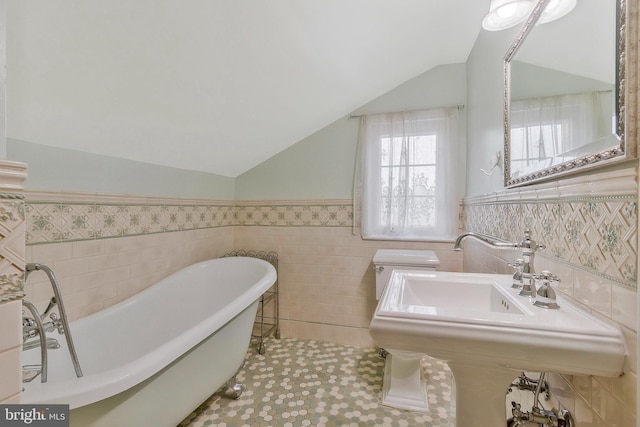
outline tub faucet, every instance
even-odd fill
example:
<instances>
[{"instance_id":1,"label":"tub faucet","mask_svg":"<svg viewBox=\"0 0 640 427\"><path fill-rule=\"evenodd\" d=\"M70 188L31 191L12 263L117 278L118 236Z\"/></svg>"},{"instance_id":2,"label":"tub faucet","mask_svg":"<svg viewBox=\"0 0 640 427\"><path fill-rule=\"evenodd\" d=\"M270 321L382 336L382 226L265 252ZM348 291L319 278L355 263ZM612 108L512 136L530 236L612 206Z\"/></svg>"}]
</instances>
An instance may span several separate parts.
<instances>
[{"instance_id":1,"label":"tub faucet","mask_svg":"<svg viewBox=\"0 0 640 427\"><path fill-rule=\"evenodd\" d=\"M26 283L27 278L31 272L38 270L42 271L47 275L54 293L54 297L50 301L43 315L39 315L36 309L28 307L35 317L40 317L41 327L39 332L41 339L41 351L46 352L46 338L45 333L57 329L59 333L64 334L69 352L77 378L82 377L83 373L78 359L74 344L72 339L67 316L62 299L59 285L53 271L45 265L36 263L28 263L25 267L24 280ZM42 320L56 305L58 308L60 319L53 313L50 314L51 322L43 323ZM46 375L43 375L43 382L46 382Z\"/></svg>"},{"instance_id":2,"label":"tub faucet","mask_svg":"<svg viewBox=\"0 0 640 427\"><path fill-rule=\"evenodd\" d=\"M33 304L28 301L23 299L22 304L31 314L32 317L27 317L23 315L23 341L26 342L29 338L38 337L41 354L41 366L30 366L28 370L23 371L23 378L29 378L25 381L31 381L39 372L41 376L41 382L43 383L47 382L48 355L47 350L47 345L45 331L45 327L42 318Z\"/></svg>"}]
</instances>

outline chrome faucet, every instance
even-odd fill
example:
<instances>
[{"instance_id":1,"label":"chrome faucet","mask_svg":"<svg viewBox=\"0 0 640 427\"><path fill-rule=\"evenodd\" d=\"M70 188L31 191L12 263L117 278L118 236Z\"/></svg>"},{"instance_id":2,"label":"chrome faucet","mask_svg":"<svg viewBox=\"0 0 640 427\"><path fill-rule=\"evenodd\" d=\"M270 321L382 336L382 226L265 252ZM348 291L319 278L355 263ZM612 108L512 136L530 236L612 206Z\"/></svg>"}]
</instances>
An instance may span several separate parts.
<instances>
[{"instance_id":1,"label":"chrome faucet","mask_svg":"<svg viewBox=\"0 0 640 427\"><path fill-rule=\"evenodd\" d=\"M27 367L23 367L23 382L31 381L34 378L40 373L41 375L41 382L47 382L48 366L48 357L45 330L44 324L42 318L33 304L23 299L22 302L23 306L30 312L33 317L23 317L23 341L26 342L29 338L38 337L41 354L41 366L31 365Z\"/></svg>"},{"instance_id":2,"label":"chrome faucet","mask_svg":"<svg viewBox=\"0 0 640 427\"><path fill-rule=\"evenodd\" d=\"M513 276L512 288L517 289L522 289L523 283L522 275L523 271L524 261L522 258L518 258L514 263L508 263L508 266L515 269Z\"/></svg>"},{"instance_id":3,"label":"chrome faucet","mask_svg":"<svg viewBox=\"0 0 640 427\"><path fill-rule=\"evenodd\" d=\"M554 283L559 284L560 279L549 272L550 271L545 270L535 278L540 280L542 284L538 288L535 296L536 298L533 304L539 307L551 309L556 309L560 308L556 301L556 293L551 284Z\"/></svg>"},{"instance_id":4,"label":"chrome faucet","mask_svg":"<svg viewBox=\"0 0 640 427\"><path fill-rule=\"evenodd\" d=\"M511 242L492 236L471 232L466 232L458 236L454 244L454 251L461 251L461 241L467 237L473 237L478 239L495 247L510 248L521 248L522 252L522 258L518 258L515 263L509 263L508 265L516 270L513 276L512 288L521 289L519 295L531 298L533 304L539 307L551 309L556 309L560 307L556 302L556 293L551 284L556 284L560 282L559 278L553 275L548 271L544 271L539 275L535 274L534 264L535 254L538 249L543 249L547 246L543 244L539 244L531 238L531 233L530 229L525 229L523 240L519 243ZM536 288L536 281L540 281L540 287Z\"/></svg>"},{"instance_id":5,"label":"chrome faucet","mask_svg":"<svg viewBox=\"0 0 640 427\"><path fill-rule=\"evenodd\" d=\"M474 232L466 232L459 235L455 241L453 251L462 251L461 244L463 239L467 237L472 237L482 241L496 247L509 248L517 248L519 243L511 242L507 241L496 237Z\"/></svg>"},{"instance_id":6,"label":"chrome faucet","mask_svg":"<svg viewBox=\"0 0 640 427\"><path fill-rule=\"evenodd\" d=\"M59 286L54 274L50 268L44 265L35 263L28 263L25 268L24 279L25 283L30 273L37 270L43 271L49 279L54 294L43 314L41 316L31 302L23 301L24 306L32 313L33 318L23 318L23 328L24 342L29 338L39 336L40 342L42 365L41 371L42 375L41 380L47 382L47 349L56 346L49 344L46 335L47 332L52 332L54 329L65 336L69 352L74 368L77 377L82 377L83 375L73 342L66 312L63 303ZM58 306L59 317L54 313L50 313L55 306ZM43 319L48 315L51 321L45 323Z\"/></svg>"},{"instance_id":7,"label":"chrome faucet","mask_svg":"<svg viewBox=\"0 0 640 427\"><path fill-rule=\"evenodd\" d=\"M532 239L530 230L526 229L524 233L524 238L518 245L522 250L522 257L523 261L522 270L522 289L520 292L520 296L536 297L535 276L534 264L535 252L539 249L545 249L545 244L539 244Z\"/></svg>"},{"instance_id":8,"label":"chrome faucet","mask_svg":"<svg viewBox=\"0 0 640 427\"><path fill-rule=\"evenodd\" d=\"M545 245L539 244L532 239L530 230L526 229L524 233L524 239L520 242L512 242L496 237L478 233L470 232L466 232L458 236L454 244L454 251L461 251L461 243L464 238L469 237L473 237L495 247L508 248L522 248L522 261L512 265L518 269L517 274L518 278L514 274L514 287L521 288L520 295L532 297L536 296L534 263L535 253L538 249L544 249Z\"/></svg>"}]
</instances>

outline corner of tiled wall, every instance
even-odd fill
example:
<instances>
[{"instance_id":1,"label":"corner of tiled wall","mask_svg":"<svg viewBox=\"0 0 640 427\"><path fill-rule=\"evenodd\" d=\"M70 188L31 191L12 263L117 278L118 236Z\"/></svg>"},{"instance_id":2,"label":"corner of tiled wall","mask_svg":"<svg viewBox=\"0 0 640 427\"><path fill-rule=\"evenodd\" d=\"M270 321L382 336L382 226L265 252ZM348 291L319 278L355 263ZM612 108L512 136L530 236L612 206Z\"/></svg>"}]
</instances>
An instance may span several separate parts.
<instances>
[{"instance_id":1,"label":"corner of tiled wall","mask_svg":"<svg viewBox=\"0 0 640 427\"><path fill-rule=\"evenodd\" d=\"M4 161L0 161L0 326L0 381L0 403L19 403L22 382L20 369L22 349L21 313L23 292L22 276L24 272L25 254L25 227L24 204L21 192L23 188L22 184L26 177L26 165L22 163Z\"/></svg>"}]
</instances>

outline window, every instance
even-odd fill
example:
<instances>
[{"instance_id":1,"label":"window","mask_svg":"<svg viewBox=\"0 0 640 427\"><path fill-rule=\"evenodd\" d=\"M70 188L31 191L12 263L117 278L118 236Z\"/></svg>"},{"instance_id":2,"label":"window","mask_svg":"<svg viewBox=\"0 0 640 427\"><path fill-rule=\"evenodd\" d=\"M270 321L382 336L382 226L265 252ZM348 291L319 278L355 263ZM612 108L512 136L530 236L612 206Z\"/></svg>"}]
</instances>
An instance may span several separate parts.
<instances>
[{"instance_id":1,"label":"window","mask_svg":"<svg viewBox=\"0 0 640 427\"><path fill-rule=\"evenodd\" d=\"M456 235L458 218L457 167L457 107L435 110L363 116L361 120L357 173L354 192L355 226L360 228L363 238L410 240L450 240Z\"/></svg>"},{"instance_id":2,"label":"window","mask_svg":"<svg viewBox=\"0 0 640 427\"><path fill-rule=\"evenodd\" d=\"M511 150L511 166L512 172L518 171L523 174L565 162L587 154L594 151L591 144L598 146L609 146L604 142L612 136L613 92L591 92L589 93L543 97L512 101L510 118L511 126L510 142Z\"/></svg>"}]
</instances>

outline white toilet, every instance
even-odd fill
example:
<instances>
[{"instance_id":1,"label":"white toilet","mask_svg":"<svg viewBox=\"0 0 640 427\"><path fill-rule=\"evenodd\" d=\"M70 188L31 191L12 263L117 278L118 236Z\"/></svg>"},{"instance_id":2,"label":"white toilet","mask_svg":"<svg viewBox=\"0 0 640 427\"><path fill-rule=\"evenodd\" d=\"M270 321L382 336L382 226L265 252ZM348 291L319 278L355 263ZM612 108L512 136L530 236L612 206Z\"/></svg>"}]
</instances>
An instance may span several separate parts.
<instances>
[{"instance_id":1,"label":"white toilet","mask_svg":"<svg viewBox=\"0 0 640 427\"><path fill-rule=\"evenodd\" d=\"M384 405L401 409L420 411L429 411L426 389L426 379L422 373L421 362L424 354L388 348L384 348L387 353L383 380L382 401ZM394 269L411 270L435 270L439 265L439 259L433 251L427 250L379 249L373 258L376 274L376 299L379 300Z\"/></svg>"},{"instance_id":2,"label":"white toilet","mask_svg":"<svg viewBox=\"0 0 640 427\"><path fill-rule=\"evenodd\" d=\"M428 250L385 249L381 249L376 252L373 258L376 274L376 299L379 300L393 270L398 269L411 270L415 269L424 270L435 270L439 265L439 260L435 252Z\"/></svg>"}]
</instances>

